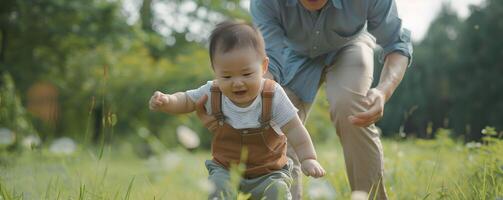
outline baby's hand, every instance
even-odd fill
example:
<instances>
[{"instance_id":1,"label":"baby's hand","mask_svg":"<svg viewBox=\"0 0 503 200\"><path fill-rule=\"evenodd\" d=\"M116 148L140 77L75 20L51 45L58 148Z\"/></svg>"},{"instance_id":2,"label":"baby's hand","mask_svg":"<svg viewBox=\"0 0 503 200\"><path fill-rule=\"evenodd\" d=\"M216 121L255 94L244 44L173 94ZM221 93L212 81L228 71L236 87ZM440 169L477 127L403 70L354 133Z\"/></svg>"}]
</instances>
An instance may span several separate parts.
<instances>
[{"instance_id":1,"label":"baby's hand","mask_svg":"<svg viewBox=\"0 0 503 200\"><path fill-rule=\"evenodd\" d=\"M156 91L151 98L149 102L149 109L153 111L161 111L163 106L165 106L169 104L169 100L168 95L161 93L163 92Z\"/></svg>"},{"instance_id":2,"label":"baby's hand","mask_svg":"<svg viewBox=\"0 0 503 200\"><path fill-rule=\"evenodd\" d=\"M318 178L324 176L326 172L325 171L321 166L317 160L313 159L305 159L307 160L303 160L301 164L301 169L303 173L307 176L311 176L315 178Z\"/></svg>"}]
</instances>

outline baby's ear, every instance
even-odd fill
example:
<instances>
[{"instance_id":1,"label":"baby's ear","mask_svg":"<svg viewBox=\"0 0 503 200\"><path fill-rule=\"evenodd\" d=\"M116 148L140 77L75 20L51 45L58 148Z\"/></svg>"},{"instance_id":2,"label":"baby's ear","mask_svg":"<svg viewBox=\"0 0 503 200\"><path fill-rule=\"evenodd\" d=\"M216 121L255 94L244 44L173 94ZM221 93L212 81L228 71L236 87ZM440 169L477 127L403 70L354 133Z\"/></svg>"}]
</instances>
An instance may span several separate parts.
<instances>
[{"instance_id":1,"label":"baby's ear","mask_svg":"<svg viewBox=\"0 0 503 200\"><path fill-rule=\"evenodd\" d=\"M263 61L262 63L262 67L263 73L262 75L266 74L268 70L269 60L270 59L266 56Z\"/></svg>"}]
</instances>

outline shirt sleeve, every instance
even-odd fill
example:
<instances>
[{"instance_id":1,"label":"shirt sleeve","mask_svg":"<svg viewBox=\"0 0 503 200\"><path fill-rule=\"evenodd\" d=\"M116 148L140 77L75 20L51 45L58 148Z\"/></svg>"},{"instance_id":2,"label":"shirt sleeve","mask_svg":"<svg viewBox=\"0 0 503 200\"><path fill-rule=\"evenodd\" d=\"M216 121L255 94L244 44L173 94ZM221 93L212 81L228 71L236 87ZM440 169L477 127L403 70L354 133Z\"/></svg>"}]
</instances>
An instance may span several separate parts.
<instances>
[{"instance_id":1,"label":"shirt sleeve","mask_svg":"<svg viewBox=\"0 0 503 200\"><path fill-rule=\"evenodd\" d=\"M205 85L203 85L196 89L189 90L185 92L190 99L194 102L197 102L202 96L206 94L208 95L208 99L205 104L205 109L206 107L207 114L211 114L211 94L210 90L213 82L212 81L208 81Z\"/></svg>"},{"instance_id":2,"label":"shirt sleeve","mask_svg":"<svg viewBox=\"0 0 503 200\"><path fill-rule=\"evenodd\" d=\"M269 71L273 74L274 78L277 82L280 82L281 74L281 70L284 65L285 60L282 52L285 47L284 41L286 37L285 32L282 26L281 26L279 14L280 12L280 7L277 1L265 0L252 0L250 6L250 11L252 18L253 22L258 28L261 32L264 38L265 42L266 53L270 60L269 65Z\"/></svg>"},{"instance_id":3,"label":"shirt sleeve","mask_svg":"<svg viewBox=\"0 0 503 200\"><path fill-rule=\"evenodd\" d=\"M280 127L282 127L290 121L293 117L297 116L297 112L298 110L292 103L289 99L282 87L279 84L275 83L275 91L272 102L273 103L272 116L272 120L274 124Z\"/></svg>"},{"instance_id":4,"label":"shirt sleeve","mask_svg":"<svg viewBox=\"0 0 503 200\"><path fill-rule=\"evenodd\" d=\"M411 64L413 49L411 41L411 34L409 30L402 27L402 22L398 15L396 5L394 0L371 0L369 5L368 14L368 30L376 39L376 41L383 49L382 53L379 57L380 62L383 62L386 55L393 52L397 52L409 58L409 65Z\"/></svg>"}]
</instances>

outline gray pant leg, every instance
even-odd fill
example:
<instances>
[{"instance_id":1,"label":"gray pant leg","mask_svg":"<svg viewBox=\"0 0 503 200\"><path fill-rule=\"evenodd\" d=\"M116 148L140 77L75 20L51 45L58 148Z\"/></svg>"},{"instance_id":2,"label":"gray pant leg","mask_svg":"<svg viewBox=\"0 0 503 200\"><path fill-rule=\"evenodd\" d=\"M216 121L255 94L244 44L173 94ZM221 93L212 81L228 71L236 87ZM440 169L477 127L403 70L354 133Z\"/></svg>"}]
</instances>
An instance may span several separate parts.
<instances>
[{"instance_id":1,"label":"gray pant leg","mask_svg":"<svg viewBox=\"0 0 503 200\"><path fill-rule=\"evenodd\" d=\"M268 174L263 176L252 179L248 179L242 180L240 186L240 190L246 193L251 193L251 200L259 200L263 199L272 200L291 200L292 196L290 192L290 188L293 180L291 174L293 164L290 159L289 162L285 168Z\"/></svg>"},{"instance_id":2,"label":"gray pant leg","mask_svg":"<svg viewBox=\"0 0 503 200\"><path fill-rule=\"evenodd\" d=\"M232 199L236 197L236 190L235 192L230 184L230 176L229 171L228 171L224 168L213 161L208 159L205 163L207 169L209 173L209 177L208 178L213 185L214 183L215 189L211 194L210 193L208 199L212 200L227 199Z\"/></svg>"}]
</instances>

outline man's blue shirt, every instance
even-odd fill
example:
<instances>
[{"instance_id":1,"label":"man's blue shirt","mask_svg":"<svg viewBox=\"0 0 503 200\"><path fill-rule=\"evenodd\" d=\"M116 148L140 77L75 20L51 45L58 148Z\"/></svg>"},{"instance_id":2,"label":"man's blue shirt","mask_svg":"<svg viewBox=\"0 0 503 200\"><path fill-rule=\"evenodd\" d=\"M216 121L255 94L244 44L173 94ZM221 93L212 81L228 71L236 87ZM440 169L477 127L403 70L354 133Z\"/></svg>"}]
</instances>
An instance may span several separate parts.
<instances>
[{"instance_id":1,"label":"man's blue shirt","mask_svg":"<svg viewBox=\"0 0 503 200\"><path fill-rule=\"evenodd\" d=\"M392 52L398 52L408 57L410 62L412 55L412 46L410 38L410 31L402 28L402 23L398 15L394 0L328 0L327 4L319 11L309 11L302 6L298 0L252 0L250 8L253 21L263 34L265 41L267 54L270 59L269 70L280 84L292 90L304 102L313 102L317 91L324 67L333 63L338 51L354 38L362 34L371 34L383 49L380 58L381 62L385 56ZM301 74L303 76L295 76Z\"/></svg>"}]
</instances>

